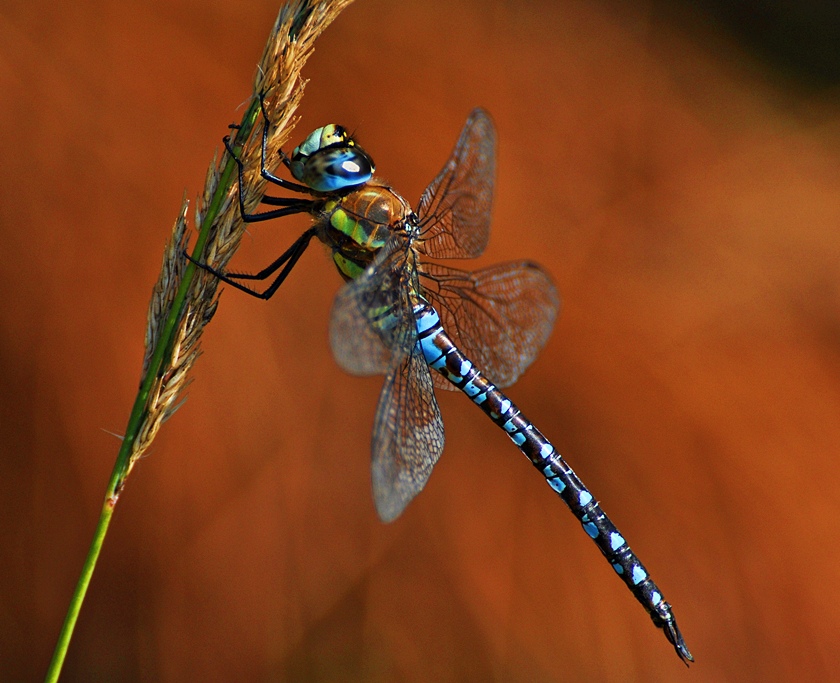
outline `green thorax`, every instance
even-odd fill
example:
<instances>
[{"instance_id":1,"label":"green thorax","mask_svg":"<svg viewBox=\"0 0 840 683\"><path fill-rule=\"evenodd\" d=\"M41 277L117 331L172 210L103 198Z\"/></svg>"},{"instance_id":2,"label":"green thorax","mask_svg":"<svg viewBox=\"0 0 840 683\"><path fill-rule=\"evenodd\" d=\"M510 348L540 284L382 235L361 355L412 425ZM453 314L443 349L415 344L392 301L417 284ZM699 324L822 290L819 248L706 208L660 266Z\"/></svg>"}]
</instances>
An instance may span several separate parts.
<instances>
[{"instance_id":1,"label":"green thorax","mask_svg":"<svg viewBox=\"0 0 840 683\"><path fill-rule=\"evenodd\" d=\"M334 261L341 275L346 279L355 279L373 259L377 251L384 246L392 232L401 226L411 211L406 201L389 187L375 179L359 189L344 196L327 199L323 205L324 229L322 240L332 248Z\"/></svg>"}]
</instances>

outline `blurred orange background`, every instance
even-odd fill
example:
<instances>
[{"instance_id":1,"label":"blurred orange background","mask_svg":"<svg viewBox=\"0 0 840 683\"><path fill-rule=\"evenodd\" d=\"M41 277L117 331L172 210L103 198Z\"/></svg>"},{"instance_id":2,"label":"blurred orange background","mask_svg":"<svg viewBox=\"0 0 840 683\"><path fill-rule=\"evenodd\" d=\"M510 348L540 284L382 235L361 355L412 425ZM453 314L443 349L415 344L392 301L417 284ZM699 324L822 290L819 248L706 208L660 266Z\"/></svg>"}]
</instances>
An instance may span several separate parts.
<instances>
[{"instance_id":1,"label":"blurred orange background","mask_svg":"<svg viewBox=\"0 0 840 683\"><path fill-rule=\"evenodd\" d=\"M817 681L838 680L840 528L840 108L833 80L772 61L703 14L653 2L357 1L323 35L304 73L309 80L294 141L328 121L347 125L376 160L378 172L414 202L445 160L470 109L481 104L493 113L500 138L492 245L479 264L534 257L553 274L565 303L550 345L509 395L567 457L636 550L669 600L697 662L688 672L549 487L503 434L461 395L438 395L447 428L447 448L427 488L395 524L379 523L370 496L368 443L381 380L347 377L334 365L327 342L328 313L341 278L315 245L269 305L228 289L205 339L188 399L132 474L115 516L69 652L64 680L525 681ZM183 192L194 198L228 123L239 119L277 3L139 2L5 3L0 4L0 119L4 132L2 175L3 306L0 315L0 449L0 679L37 680L43 676L89 542L139 378L147 303ZM305 218L254 226L235 262L242 270L264 266L303 230Z\"/></svg>"}]
</instances>

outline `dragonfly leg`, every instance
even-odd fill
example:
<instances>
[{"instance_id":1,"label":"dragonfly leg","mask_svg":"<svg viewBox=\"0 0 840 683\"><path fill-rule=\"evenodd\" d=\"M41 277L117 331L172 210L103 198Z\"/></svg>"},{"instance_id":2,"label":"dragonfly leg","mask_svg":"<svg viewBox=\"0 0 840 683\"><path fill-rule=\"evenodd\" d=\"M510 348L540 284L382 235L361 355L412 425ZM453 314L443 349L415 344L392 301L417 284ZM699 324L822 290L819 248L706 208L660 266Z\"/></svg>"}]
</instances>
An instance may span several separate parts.
<instances>
[{"instance_id":1,"label":"dragonfly leg","mask_svg":"<svg viewBox=\"0 0 840 683\"><path fill-rule=\"evenodd\" d=\"M229 135L222 138L226 149L238 165L238 198L240 213L243 220L248 223L269 220L292 214L310 212L314 200L267 196L261 198L260 202L269 205L280 206L284 208L248 214L244 202L244 163L234 154Z\"/></svg>"},{"instance_id":2,"label":"dragonfly leg","mask_svg":"<svg viewBox=\"0 0 840 683\"><path fill-rule=\"evenodd\" d=\"M312 190L305 186L279 177L269 171L266 166L267 147L268 131L271 124L265 106L265 93L261 92L259 96L261 110L264 122L263 129L261 147L261 159L260 172L262 177L271 182L287 190L305 194L311 194ZM284 165L290 169L290 161L287 155L281 150L279 150L280 157Z\"/></svg>"},{"instance_id":3,"label":"dragonfly leg","mask_svg":"<svg viewBox=\"0 0 840 683\"><path fill-rule=\"evenodd\" d=\"M310 241L317 233L317 229L313 227L305 232L278 258L268 266L255 274L241 273L224 273L194 259L185 252L184 253L187 259L197 266L210 273L223 282L254 297L266 300L271 298L289 274L307 247ZM263 281L272 276L277 270L283 268L271 284L262 292L256 291L240 283L239 280Z\"/></svg>"}]
</instances>

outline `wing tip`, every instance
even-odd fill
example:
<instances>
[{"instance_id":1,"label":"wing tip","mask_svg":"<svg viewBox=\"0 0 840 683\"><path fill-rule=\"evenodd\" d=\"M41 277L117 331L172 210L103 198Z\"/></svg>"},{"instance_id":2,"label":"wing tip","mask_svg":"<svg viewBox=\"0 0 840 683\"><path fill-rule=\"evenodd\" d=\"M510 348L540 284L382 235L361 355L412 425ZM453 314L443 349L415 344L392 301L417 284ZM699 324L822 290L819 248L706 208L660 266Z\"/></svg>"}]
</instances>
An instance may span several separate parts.
<instances>
[{"instance_id":1,"label":"wing tip","mask_svg":"<svg viewBox=\"0 0 840 683\"><path fill-rule=\"evenodd\" d=\"M393 522L402 515L409 501L400 499L398 497L383 492L374 487L374 503L378 516L383 523L387 524Z\"/></svg>"}]
</instances>

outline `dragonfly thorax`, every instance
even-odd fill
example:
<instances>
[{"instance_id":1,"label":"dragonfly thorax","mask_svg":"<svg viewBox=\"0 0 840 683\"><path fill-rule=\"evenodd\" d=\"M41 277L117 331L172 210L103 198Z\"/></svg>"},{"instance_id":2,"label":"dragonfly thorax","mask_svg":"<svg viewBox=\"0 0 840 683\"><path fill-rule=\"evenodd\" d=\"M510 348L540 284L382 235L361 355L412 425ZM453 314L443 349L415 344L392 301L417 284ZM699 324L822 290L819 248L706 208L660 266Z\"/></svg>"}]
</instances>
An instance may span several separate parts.
<instances>
[{"instance_id":1,"label":"dragonfly thorax","mask_svg":"<svg viewBox=\"0 0 840 683\"><path fill-rule=\"evenodd\" d=\"M335 124L330 124L317 129L308 135L302 144L294 149L290 162L290 171L296 179L315 191L329 193L342 191L365 183L372 177L374 170L374 161L353 139L343 127Z\"/></svg>"},{"instance_id":2,"label":"dragonfly thorax","mask_svg":"<svg viewBox=\"0 0 840 683\"><path fill-rule=\"evenodd\" d=\"M411 211L407 201L377 178L362 187L343 196L330 198L324 204L322 210L322 240L332 248L334 260L344 279L355 279L371 262L376 254L385 244L394 231L402 230Z\"/></svg>"}]
</instances>

